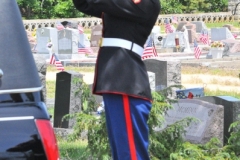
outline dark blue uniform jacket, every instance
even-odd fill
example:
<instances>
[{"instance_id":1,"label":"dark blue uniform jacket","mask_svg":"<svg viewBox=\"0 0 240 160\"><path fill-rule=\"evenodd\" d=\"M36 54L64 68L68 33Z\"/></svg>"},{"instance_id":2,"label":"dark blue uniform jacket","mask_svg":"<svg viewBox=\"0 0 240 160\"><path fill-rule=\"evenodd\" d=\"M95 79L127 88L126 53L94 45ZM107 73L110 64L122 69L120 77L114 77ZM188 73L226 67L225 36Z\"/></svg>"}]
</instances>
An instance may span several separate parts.
<instances>
[{"instance_id":1,"label":"dark blue uniform jacket","mask_svg":"<svg viewBox=\"0 0 240 160\"><path fill-rule=\"evenodd\" d=\"M156 21L160 11L160 4L159 0L141 0L141 2L136 4L131 0L73 0L75 7L80 11L86 14L101 18L103 23L103 29L102 34L103 38L119 38L131 41L143 47L143 46L153 27ZM112 93L126 94L130 96L142 98L148 100L152 100L150 87L146 68L140 56L132 51L119 47L101 47L99 50L96 66L95 76L93 88L93 94Z\"/></svg>"}]
</instances>

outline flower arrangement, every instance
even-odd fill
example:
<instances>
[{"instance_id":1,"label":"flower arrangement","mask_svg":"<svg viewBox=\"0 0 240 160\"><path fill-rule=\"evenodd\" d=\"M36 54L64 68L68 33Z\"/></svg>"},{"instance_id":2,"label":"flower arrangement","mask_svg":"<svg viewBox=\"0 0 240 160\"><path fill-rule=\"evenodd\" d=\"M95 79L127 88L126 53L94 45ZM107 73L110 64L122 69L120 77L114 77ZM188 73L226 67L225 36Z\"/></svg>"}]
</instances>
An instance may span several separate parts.
<instances>
[{"instance_id":1,"label":"flower arrangement","mask_svg":"<svg viewBox=\"0 0 240 160\"><path fill-rule=\"evenodd\" d=\"M47 48L52 48L53 45L50 39L47 44Z\"/></svg>"},{"instance_id":2,"label":"flower arrangement","mask_svg":"<svg viewBox=\"0 0 240 160\"><path fill-rule=\"evenodd\" d=\"M212 47L210 48L220 48L224 47L224 43L220 41L215 41L213 42L212 42L210 46Z\"/></svg>"}]
</instances>

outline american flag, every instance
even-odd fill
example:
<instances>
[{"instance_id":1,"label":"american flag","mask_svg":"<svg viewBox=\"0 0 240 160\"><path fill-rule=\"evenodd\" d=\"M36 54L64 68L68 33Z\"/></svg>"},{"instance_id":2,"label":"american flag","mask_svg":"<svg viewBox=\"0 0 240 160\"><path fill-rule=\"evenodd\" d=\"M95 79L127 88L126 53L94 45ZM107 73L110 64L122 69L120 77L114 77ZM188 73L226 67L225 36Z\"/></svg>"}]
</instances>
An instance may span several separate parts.
<instances>
[{"instance_id":1,"label":"american flag","mask_svg":"<svg viewBox=\"0 0 240 160\"><path fill-rule=\"evenodd\" d=\"M56 25L57 30L61 30L66 28L59 22L57 22Z\"/></svg>"},{"instance_id":2,"label":"american flag","mask_svg":"<svg viewBox=\"0 0 240 160\"><path fill-rule=\"evenodd\" d=\"M171 24L170 24L168 19L166 19L165 22L165 33L173 33L173 28L172 30Z\"/></svg>"},{"instance_id":3,"label":"american flag","mask_svg":"<svg viewBox=\"0 0 240 160\"><path fill-rule=\"evenodd\" d=\"M61 62L58 58L56 54L54 53L53 53L50 59L50 64L52 64L56 66L57 70L59 70L63 71L64 69L64 68Z\"/></svg>"},{"instance_id":4,"label":"american flag","mask_svg":"<svg viewBox=\"0 0 240 160\"><path fill-rule=\"evenodd\" d=\"M201 51L198 45L196 40L194 40L194 54L196 59L200 59L199 58L202 52Z\"/></svg>"},{"instance_id":5,"label":"american flag","mask_svg":"<svg viewBox=\"0 0 240 160\"><path fill-rule=\"evenodd\" d=\"M210 45L209 44L209 38L208 33L207 33L204 31L203 30L200 36L200 41L204 44Z\"/></svg>"},{"instance_id":6,"label":"american flag","mask_svg":"<svg viewBox=\"0 0 240 160\"><path fill-rule=\"evenodd\" d=\"M158 56L157 53L154 43L154 41L152 37L150 35L147 41L147 43L144 49L143 54L141 58L144 59L146 59L152 57L157 57Z\"/></svg>"},{"instance_id":7,"label":"american flag","mask_svg":"<svg viewBox=\"0 0 240 160\"><path fill-rule=\"evenodd\" d=\"M93 54L93 49L92 51L91 47L87 47L83 46L79 43L78 52L80 54Z\"/></svg>"},{"instance_id":8,"label":"american flag","mask_svg":"<svg viewBox=\"0 0 240 160\"><path fill-rule=\"evenodd\" d=\"M84 28L80 25L78 25L79 34L83 34L84 32Z\"/></svg>"},{"instance_id":9,"label":"american flag","mask_svg":"<svg viewBox=\"0 0 240 160\"><path fill-rule=\"evenodd\" d=\"M178 24L178 18L176 16L172 16L171 21L172 19L172 23Z\"/></svg>"}]
</instances>

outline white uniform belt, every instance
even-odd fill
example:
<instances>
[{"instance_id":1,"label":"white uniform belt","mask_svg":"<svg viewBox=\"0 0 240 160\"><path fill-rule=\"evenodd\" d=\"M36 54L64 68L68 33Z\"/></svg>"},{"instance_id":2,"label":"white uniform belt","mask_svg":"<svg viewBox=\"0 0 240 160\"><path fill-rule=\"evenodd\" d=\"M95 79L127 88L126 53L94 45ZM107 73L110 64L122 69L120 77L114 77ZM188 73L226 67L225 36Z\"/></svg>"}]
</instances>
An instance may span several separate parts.
<instances>
[{"instance_id":1,"label":"white uniform belt","mask_svg":"<svg viewBox=\"0 0 240 160\"><path fill-rule=\"evenodd\" d=\"M119 47L124 48L130 50L134 52L140 56L142 56L144 48L143 50L143 47L142 47L137 44L127 40L118 38L103 38L100 46L103 47L103 46L114 47Z\"/></svg>"}]
</instances>

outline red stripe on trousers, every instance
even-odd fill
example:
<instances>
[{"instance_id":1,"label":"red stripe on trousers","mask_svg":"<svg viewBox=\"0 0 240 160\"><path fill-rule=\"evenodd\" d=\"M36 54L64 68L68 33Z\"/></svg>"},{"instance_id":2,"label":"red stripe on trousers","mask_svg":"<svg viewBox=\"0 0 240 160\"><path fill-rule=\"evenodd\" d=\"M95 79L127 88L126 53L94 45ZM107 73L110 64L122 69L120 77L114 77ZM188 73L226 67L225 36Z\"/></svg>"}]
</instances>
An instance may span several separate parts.
<instances>
[{"instance_id":1,"label":"red stripe on trousers","mask_svg":"<svg viewBox=\"0 0 240 160\"><path fill-rule=\"evenodd\" d=\"M131 159L132 160L137 160L136 152L136 148L135 146L133 133L132 124L131 116L130 112L129 99L127 95L123 95L123 103L124 107L125 119L126 123L127 131L128 138L130 151Z\"/></svg>"}]
</instances>

